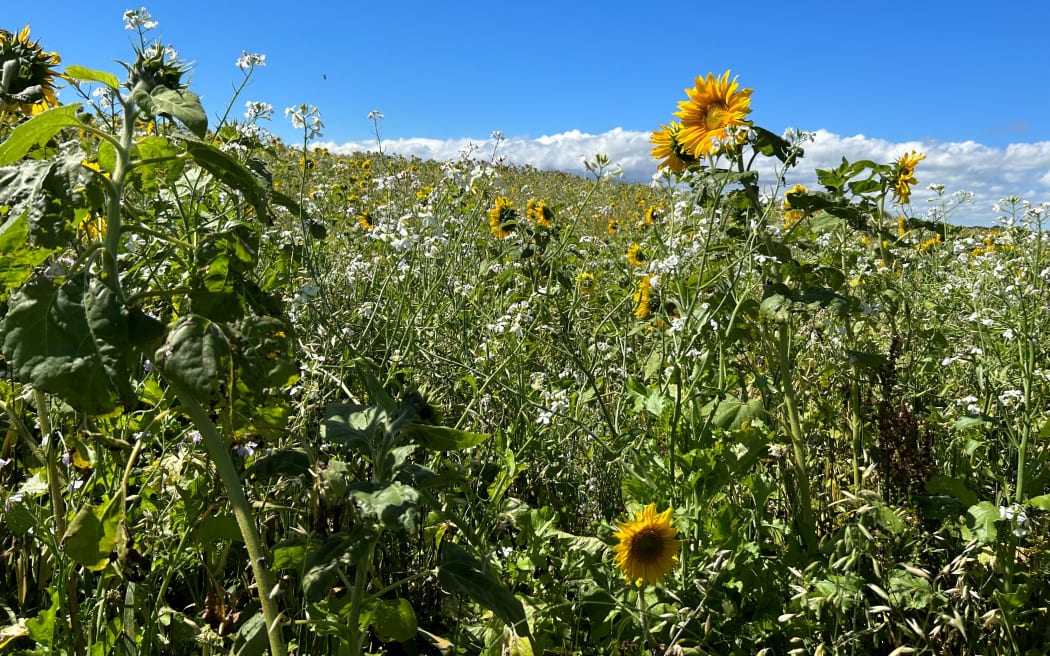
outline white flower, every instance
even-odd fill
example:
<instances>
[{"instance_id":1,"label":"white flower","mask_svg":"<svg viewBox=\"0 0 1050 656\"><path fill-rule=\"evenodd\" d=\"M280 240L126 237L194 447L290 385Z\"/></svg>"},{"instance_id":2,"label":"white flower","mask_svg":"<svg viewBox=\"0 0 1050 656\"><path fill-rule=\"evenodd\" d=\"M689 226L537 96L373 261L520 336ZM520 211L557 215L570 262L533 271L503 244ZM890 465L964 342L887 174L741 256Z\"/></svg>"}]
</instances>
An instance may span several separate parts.
<instances>
[{"instance_id":1,"label":"white flower","mask_svg":"<svg viewBox=\"0 0 1050 656\"><path fill-rule=\"evenodd\" d=\"M242 50L242 55L236 60L236 66L243 71L248 71L253 68L266 66L265 60L266 54L248 53Z\"/></svg>"},{"instance_id":2,"label":"white flower","mask_svg":"<svg viewBox=\"0 0 1050 656\"><path fill-rule=\"evenodd\" d=\"M148 30L156 28L158 24L152 17L144 6L138 10L126 10L123 15L126 30Z\"/></svg>"}]
</instances>

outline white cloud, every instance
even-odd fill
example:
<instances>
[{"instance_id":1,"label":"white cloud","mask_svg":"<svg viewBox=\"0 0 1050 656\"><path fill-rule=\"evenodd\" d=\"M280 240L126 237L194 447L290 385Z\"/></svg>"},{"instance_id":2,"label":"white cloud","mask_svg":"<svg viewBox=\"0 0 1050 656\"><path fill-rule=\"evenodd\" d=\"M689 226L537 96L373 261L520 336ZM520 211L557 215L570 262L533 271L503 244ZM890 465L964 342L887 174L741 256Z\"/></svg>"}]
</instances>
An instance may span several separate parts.
<instances>
[{"instance_id":1,"label":"white cloud","mask_svg":"<svg viewBox=\"0 0 1050 656\"><path fill-rule=\"evenodd\" d=\"M974 194L974 204L958 208L949 220L957 224L990 225L995 219L992 208L1002 197L1016 195L1035 204L1050 200L1050 142L1018 143L1000 149L973 142L892 142L863 135L844 136L818 129L813 141L805 145L805 158L788 174L788 185L799 183L818 189L814 169L836 167L844 156L849 162L864 159L887 163L912 150L927 154L915 173L920 181L912 193L913 214L923 215L933 194L925 188L931 183L944 185L946 195L958 191L968 191ZM544 170L556 170L585 174L580 157L592 158L597 152L606 155L622 169L624 180L647 182L655 171L655 162L650 155L649 133L615 128L600 134L590 134L575 130L535 138L511 137L500 143L493 156L509 164L531 165ZM384 152L437 160L456 159L467 147L476 146L473 158L491 158L495 144L492 140L407 138L383 141ZM327 143L317 144L337 153L377 150L375 142L349 142L341 144ZM771 184L774 172L769 162L759 166L762 181Z\"/></svg>"}]
</instances>

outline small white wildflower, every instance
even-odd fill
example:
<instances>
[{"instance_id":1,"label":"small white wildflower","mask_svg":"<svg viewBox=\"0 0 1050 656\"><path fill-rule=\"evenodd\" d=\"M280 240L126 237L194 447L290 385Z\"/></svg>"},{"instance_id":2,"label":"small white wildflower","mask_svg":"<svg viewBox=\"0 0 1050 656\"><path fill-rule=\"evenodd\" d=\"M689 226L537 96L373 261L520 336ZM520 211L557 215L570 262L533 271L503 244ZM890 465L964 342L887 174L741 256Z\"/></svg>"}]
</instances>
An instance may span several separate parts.
<instances>
[{"instance_id":1,"label":"small white wildflower","mask_svg":"<svg viewBox=\"0 0 1050 656\"><path fill-rule=\"evenodd\" d=\"M144 6L138 10L126 10L123 15L123 18L126 30L150 30L155 28L159 25L152 17Z\"/></svg>"},{"instance_id":2,"label":"small white wildflower","mask_svg":"<svg viewBox=\"0 0 1050 656\"><path fill-rule=\"evenodd\" d=\"M248 71L253 68L266 66L265 60L266 54L248 53L242 50L242 54L236 61L236 66L243 71Z\"/></svg>"}]
</instances>

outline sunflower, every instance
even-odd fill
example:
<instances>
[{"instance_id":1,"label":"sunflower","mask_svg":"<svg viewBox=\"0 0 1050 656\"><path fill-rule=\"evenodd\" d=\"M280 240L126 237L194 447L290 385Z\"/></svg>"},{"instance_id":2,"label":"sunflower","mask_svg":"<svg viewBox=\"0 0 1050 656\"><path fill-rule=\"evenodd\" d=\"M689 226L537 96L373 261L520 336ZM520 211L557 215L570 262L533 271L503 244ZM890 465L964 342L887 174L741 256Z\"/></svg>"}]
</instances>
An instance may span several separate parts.
<instances>
[{"instance_id":1,"label":"sunflower","mask_svg":"<svg viewBox=\"0 0 1050 656\"><path fill-rule=\"evenodd\" d=\"M592 273L585 271L580 271L575 278L577 288L582 295L592 295L597 292L597 281L595 277Z\"/></svg>"},{"instance_id":2,"label":"sunflower","mask_svg":"<svg viewBox=\"0 0 1050 656\"><path fill-rule=\"evenodd\" d=\"M923 160L926 156L913 150L910 154L903 155L896 161L894 189L894 200L902 204L906 204L910 201L911 186L918 182L914 175L915 169L919 161Z\"/></svg>"},{"instance_id":3,"label":"sunflower","mask_svg":"<svg viewBox=\"0 0 1050 656\"><path fill-rule=\"evenodd\" d=\"M636 243L629 246L626 252L626 258L629 264L633 267L639 267L644 266L648 258L640 245Z\"/></svg>"},{"instance_id":4,"label":"sunflower","mask_svg":"<svg viewBox=\"0 0 1050 656\"><path fill-rule=\"evenodd\" d=\"M14 34L5 30L0 30L0 67L6 74L2 81L3 92L0 96L0 109L6 110L11 109L26 114L36 114L58 105L54 87L56 72L50 67L61 62L59 56L56 52L45 53L38 42L30 41L30 28L28 24L19 33Z\"/></svg>"},{"instance_id":5,"label":"sunflower","mask_svg":"<svg viewBox=\"0 0 1050 656\"><path fill-rule=\"evenodd\" d=\"M662 125L660 129L653 132L650 140L654 145L651 151L652 158L660 161L657 168L666 168L675 173L680 173L692 164L696 163L697 159L691 156L683 150L679 137L682 127L681 123L674 121L667 125Z\"/></svg>"},{"instance_id":6,"label":"sunflower","mask_svg":"<svg viewBox=\"0 0 1050 656\"><path fill-rule=\"evenodd\" d=\"M652 312L652 281L650 276L645 276L640 279L632 298L635 304L634 314L637 319L642 320L649 318Z\"/></svg>"},{"instance_id":7,"label":"sunflower","mask_svg":"<svg viewBox=\"0 0 1050 656\"><path fill-rule=\"evenodd\" d=\"M491 232L499 239L505 239L512 234L517 224L517 212L508 198L504 196L498 196L495 201L493 206L489 211L489 224Z\"/></svg>"},{"instance_id":8,"label":"sunflower","mask_svg":"<svg viewBox=\"0 0 1050 656\"><path fill-rule=\"evenodd\" d=\"M526 211L526 215L529 220L545 228L551 228L553 219L553 212L544 201L537 201L533 199L528 202Z\"/></svg>"},{"instance_id":9,"label":"sunflower","mask_svg":"<svg viewBox=\"0 0 1050 656\"><path fill-rule=\"evenodd\" d=\"M795 194L808 192L808 189L803 185L797 184L785 192L782 208L785 210L784 221L784 228L790 229L803 218L804 212L796 209L792 209L790 197Z\"/></svg>"},{"instance_id":10,"label":"sunflower","mask_svg":"<svg viewBox=\"0 0 1050 656\"><path fill-rule=\"evenodd\" d=\"M751 112L749 99L754 89L740 89L736 79L729 80L730 71L727 70L719 79L709 72L706 78L697 77L693 88L685 90L690 100L679 102L679 111L674 114L681 119L681 128L675 135L676 141L685 153L697 159L714 152L719 148L721 140L729 136L729 127L748 126L752 123L744 118Z\"/></svg>"},{"instance_id":11,"label":"sunflower","mask_svg":"<svg viewBox=\"0 0 1050 656\"><path fill-rule=\"evenodd\" d=\"M678 532L671 522L671 507L661 513L656 513L656 505L653 503L637 514L635 520L620 524L619 531L614 534L620 542L614 547L616 565L624 574L628 582L640 587L644 584L660 584L677 562L681 541L674 538Z\"/></svg>"}]
</instances>

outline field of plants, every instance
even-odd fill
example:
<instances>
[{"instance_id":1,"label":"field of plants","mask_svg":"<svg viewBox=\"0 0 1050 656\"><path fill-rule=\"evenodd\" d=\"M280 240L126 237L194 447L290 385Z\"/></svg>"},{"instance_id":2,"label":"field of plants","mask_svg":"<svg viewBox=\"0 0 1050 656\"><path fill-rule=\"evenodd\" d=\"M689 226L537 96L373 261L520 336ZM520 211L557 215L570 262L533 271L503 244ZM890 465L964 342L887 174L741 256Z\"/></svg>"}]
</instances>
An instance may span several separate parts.
<instances>
[{"instance_id":1,"label":"field of plants","mask_svg":"<svg viewBox=\"0 0 1050 656\"><path fill-rule=\"evenodd\" d=\"M806 133L777 134L749 121L751 91L726 74L700 76L652 142L663 175L650 185L622 184L606 157L595 155L585 177L502 165L499 138L448 163L385 155L376 113L377 151L341 156L313 146L323 127L319 110L306 104L285 111L303 139L286 143L268 133L273 107L234 96L218 122L187 85L188 67L152 36L147 12L125 14L140 43L118 72L67 64L25 26L0 32L0 653L91 655L465 654L514 655L1044 654L1050 633L1050 242L1043 226L1049 207L1006 198L982 229L955 227L950 212L964 196L941 191L941 205L917 218L907 203L922 177L922 153L904 153L894 162L856 161L816 172L820 188L785 187L780 178L758 179L756 161L805 168ZM247 53L238 63L246 84L263 60Z\"/></svg>"}]
</instances>

